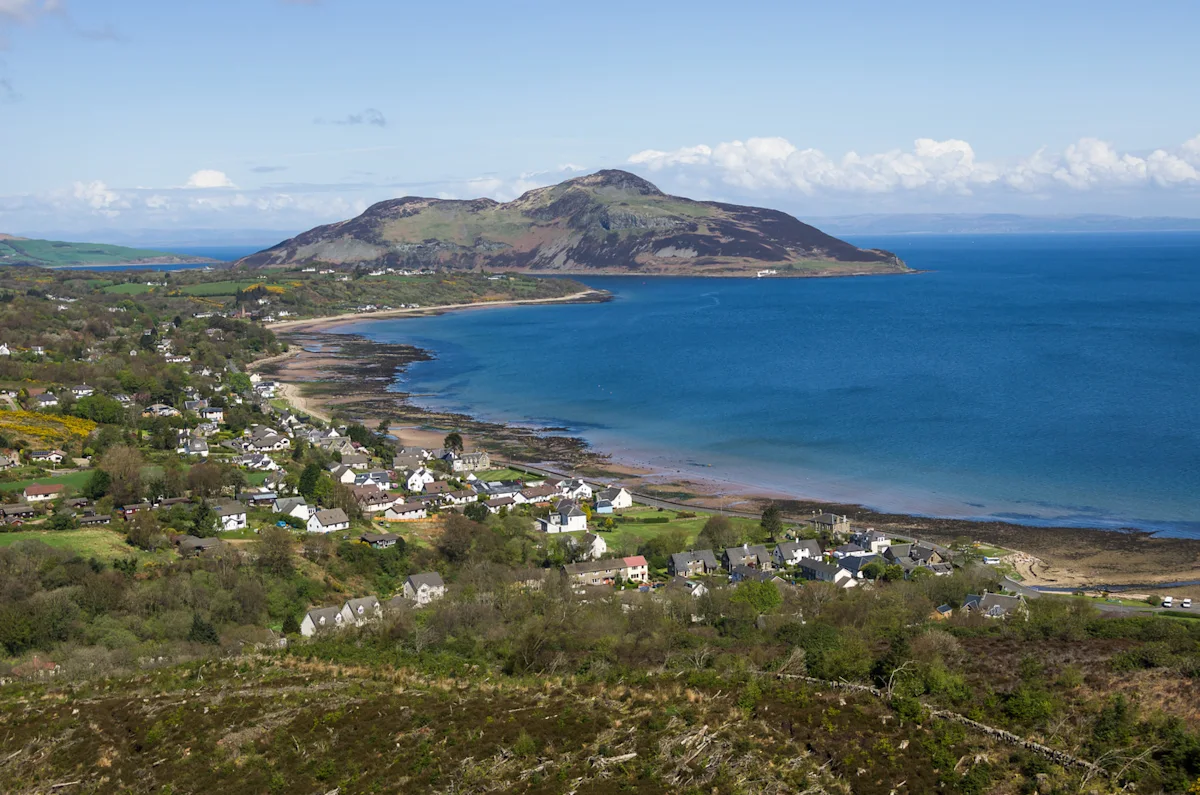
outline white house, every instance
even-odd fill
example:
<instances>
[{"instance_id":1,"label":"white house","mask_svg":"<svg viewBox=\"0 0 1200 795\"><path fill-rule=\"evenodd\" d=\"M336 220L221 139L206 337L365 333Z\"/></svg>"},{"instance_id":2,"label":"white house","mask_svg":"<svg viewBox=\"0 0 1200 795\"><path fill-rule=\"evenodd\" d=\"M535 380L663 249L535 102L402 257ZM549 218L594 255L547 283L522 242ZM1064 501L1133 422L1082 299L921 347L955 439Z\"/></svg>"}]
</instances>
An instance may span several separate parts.
<instances>
[{"instance_id":1,"label":"white house","mask_svg":"<svg viewBox=\"0 0 1200 795\"><path fill-rule=\"evenodd\" d=\"M339 508L318 511L311 516L307 524L307 531L311 533L328 533L349 529L349 519L343 510Z\"/></svg>"},{"instance_id":2,"label":"white house","mask_svg":"<svg viewBox=\"0 0 1200 795\"><path fill-rule=\"evenodd\" d=\"M337 464L331 468L331 476L335 482L345 485L351 485L355 483L355 472L351 467L341 464Z\"/></svg>"},{"instance_id":3,"label":"white house","mask_svg":"<svg viewBox=\"0 0 1200 795\"><path fill-rule=\"evenodd\" d=\"M414 601L418 607L427 605L433 601L442 598L445 594L445 585L440 575L435 572L426 572L418 574L410 575L406 580L404 586L404 593L406 597Z\"/></svg>"},{"instance_id":4,"label":"white house","mask_svg":"<svg viewBox=\"0 0 1200 795\"><path fill-rule=\"evenodd\" d=\"M427 518L427 509L423 503L411 503L395 502L382 514L382 519L389 522L398 521L407 521L423 519Z\"/></svg>"},{"instance_id":5,"label":"white house","mask_svg":"<svg viewBox=\"0 0 1200 795\"><path fill-rule=\"evenodd\" d=\"M565 540L578 550L578 560L595 560L603 557L609 551L605 539L594 533L584 533L579 539L568 535Z\"/></svg>"},{"instance_id":6,"label":"white house","mask_svg":"<svg viewBox=\"0 0 1200 795\"><path fill-rule=\"evenodd\" d=\"M307 524L311 516L311 512L310 507L302 497L291 497L289 498L276 498L272 508L274 512L299 519Z\"/></svg>"},{"instance_id":7,"label":"white house","mask_svg":"<svg viewBox=\"0 0 1200 795\"><path fill-rule=\"evenodd\" d=\"M596 494L597 501L605 501L611 504L612 508L616 510L631 508L633 504L632 494L626 489L622 487L613 487L615 488L604 489Z\"/></svg>"},{"instance_id":8,"label":"white house","mask_svg":"<svg viewBox=\"0 0 1200 795\"><path fill-rule=\"evenodd\" d=\"M95 394L95 389L89 385L85 384L82 384L71 387L71 391L74 397L79 398L88 397Z\"/></svg>"},{"instance_id":9,"label":"white house","mask_svg":"<svg viewBox=\"0 0 1200 795\"><path fill-rule=\"evenodd\" d=\"M406 486L409 491L414 492L422 492L426 485L436 481L436 477L431 471L424 467L420 467L409 475L406 481Z\"/></svg>"},{"instance_id":10,"label":"white house","mask_svg":"<svg viewBox=\"0 0 1200 795\"><path fill-rule=\"evenodd\" d=\"M223 531L231 531L245 529L248 525L246 507L240 503L233 502L220 505L216 510Z\"/></svg>"},{"instance_id":11,"label":"white house","mask_svg":"<svg viewBox=\"0 0 1200 795\"><path fill-rule=\"evenodd\" d=\"M348 625L360 626L382 616L382 608L377 598L373 596L369 596L349 600L344 604L340 612L344 623Z\"/></svg>"},{"instance_id":12,"label":"white house","mask_svg":"<svg viewBox=\"0 0 1200 795\"><path fill-rule=\"evenodd\" d=\"M339 607L318 608L308 611L300 625L301 636L311 637L319 631L330 629L337 629L345 626L345 620Z\"/></svg>"},{"instance_id":13,"label":"white house","mask_svg":"<svg viewBox=\"0 0 1200 795\"><path fill-rule=\"evenodd\" d=\"M223 409L215 407L208 407L202 409L198 412L198 416L205 420L213 422L220 423L224 421Z\"/></svg>"},{"instance_id":14,"label":"white house","mask_svg":"<svg viewBox=\"0 0 1200 795\"><path fill-rule=\"evenodd\" d=\"M792 567L797 565L804 559L819 559L822 554L821 546L814 540L801 540L799 541L787 541L777 544L772 553L773 559L778 567Z\"/></svg>"},{"instance_id":15,"label":"white house","mask_svg":"<svg viewBox=\"0 0 1200 795\"><path fill-rule=\"evenodd\" d=\"M178 454L207 458L209 454L209 447L206 441L202 439L191 438L186 440L177 450Z\"/></svg>"},{"instance_id":16,"label":"white house","mask_svg":"<svg viewBox=\"0 0 1200 795\"><path fill-rule=\"evenodd\" d=\"M540 530L547 533L576 532L582 532L587 530L587 515L573 502L564 498L547 518L537 520Z\"/></svg>"},{"instance_id":17,"label":"white house","mask_svg":"<svg viewBox=\"0 0 1200 795\"><path fill-rule=\"evenodd\" d=\"M578 501L589 500L593 497L593 490L589 485L580 479L560 480L556 485L560 494L565 498Z\"/></svg>"}]
</instances>

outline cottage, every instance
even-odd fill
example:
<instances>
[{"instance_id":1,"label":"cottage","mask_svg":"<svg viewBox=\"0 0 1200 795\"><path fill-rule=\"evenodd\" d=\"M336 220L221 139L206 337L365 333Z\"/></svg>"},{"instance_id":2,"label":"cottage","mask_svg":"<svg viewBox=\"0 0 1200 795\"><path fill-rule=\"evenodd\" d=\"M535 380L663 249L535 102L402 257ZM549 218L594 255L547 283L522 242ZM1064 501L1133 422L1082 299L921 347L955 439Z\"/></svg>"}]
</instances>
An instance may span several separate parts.
<instances>
[{"instance_id":1,"label":"cottage","mask_svg":"<svg viewBox=\"0 0 1200 795\"><path fill-rule=\"evenodd\" d=\"M26 487L23 491L23 495L27 503L35 503L55 500L63 495L64 486L60 484L45 485L39 484L34 484Z\"/></svg>"},{"instance_id":2,"label":"cottage","mask_svg":"<svg viewBox=\"0 0 1200 795\"><path fill-rule=\"evenodd\" d=\"M342 628L345 624L345 619L340 608L336 607L327 607L310 610L300 624L301 635L305 637L311 637L320 631Z\"/></svg>"},{"instance_id":3,"label":"cottage","mask_svg":"<svg viewBox=\"0 0 1200 795\"><path fill-rule=\"evenodd\" d=\"M85 384L82 384L71 387L71 393L76 398L83 398L91 396L95 394L95 389L89 385Z\"/></svg>"},{"instance_id":4,"label":"cottage","mask_svg":"<svg viewBox=\"0 0 1200 795\"><path fill-rule=\"evenodd\" d=\"M457 454L452 451L443 451L437 457L449 464L453 473L463 473L487 470L492 466L489 454L483 451L469 453Z\"/></svg>"},{"instance_id":5,"label":"cottage","mask_svg":"<svg viewBox=\"0 0 1200 795\"><path fill-rule=\"evenodd\" d=\"M32 401L34 408L39 410L56 407L60 404L57 397L49 393L45 393L34 397Z\"/></svg>"},{"instance_id":6,"label":"cottage","mask_svg":"<svg viewBox=\"0 0 1200 795\"><path fill-rule=\"evenodd\" d=\"M882 553L890 544L889 538L884 534L873 529L866 529L854 534L851 540L863 548L875 554Z\"/></svg>"},{"instance_id":7,"label":"cottage","mask_svg":"<svg viewBox=\"0 0 1200 795\"><path fill-rule=\"evenodd\" d=\"M565 536L566 542L573 547L579 560L594 560L603 557L608 551L607 542L597 534L588 532L577 539L573 536Z\"/></svg>"},{"instance_id":8,"label":"cottage","mask_svg":"<svg viewBox=\"0 0 1200 795\"><path fill-rule=\"evenodd\" d=\"M426 606L433 601L442 598L445 594L445 585L439 574L435 572L426 572L408 576L404 585L404 595L409 599L414 601L418 607Z\"/></svg>"},{"instance_id":9,"label":"cottage","mask_svg":"<svg viewBox=\"0 0 1200 795\"><path fill-rule=\"evenodd\" d=\"M244 529L248 526L246 505L236 502L221 504L215 511L219 519L223 531L234 531Z\"/></svg>"},{"instance_id":10,"label":"cottage","mask_svg":"<svg viewBox=\"0 0 1200 795\"><path fill-rule=\"evenodd\" d=\"M344 625L361 626L368 622L382 617L382 608L377 598L373 596L368 596L349 600L344 604L341 610Z\"/></svg>"},{"instance_id":11,"label":"cottage","mask_svg":"<svg viewBox=\"0 0 1200 795\"><path fill-rule=\"evenodd\" d=\"M537 519L539 529L547 533L578 532L587 531L587 516L573 501L563 499L556 507L554 511L546 518Z\"/></svg>"},{"instance_id":12,"label":"cottage","mask_svg":"<svg viewBox=\"0 0 1200 795\"><path fill-rule=\"evenodd\" d=\"M368 456L360 453L342 454L341 463L357 470L364 470L368 468L370 464L370 460Z\"/></svg>"},{"instance_id":13,"label":"cottage","mask_svg":"<svg viewBox=\"0 0 1200 795\"><path fill-rule=\"evenodd\" d=\"M79 517L78 521L81 526L99 526L111 524L111 515L104 515L90 514Z\"/></svg>"},{"instance_id":14,"label":"cottage","mask_svg":"<svg viewBox=\"0 0 1200 795\"><path fill-rule=\"evenodd\" d=\"M177 417L182 415L177 409L161 403L157 403L146 407L142 414L143 417Z\"/></svg>"},{"instance_id":15,"label":"cottage","mask_svg":"<svg viewBox=\"0 0 1200 795\"><path fill-rule=\"evenodd\" d=\"M602 490L596 494L597 506L601 502L608 502L614 510L620 510L630 508L633 506L632 494L624 488L620 487L615 487Z\"/></svg>"},{"instance_id":16,"label":"cottage","mask_svg":"<svg viewBox=\"0 0 1200 795\"><path fill-rule=\"evenodd\" d=\"M854 543L849 543L840 546L835 549L832 554L835 559L841 560L852 557L870 557L873 553Z\"/></svg>"},{"instance_id":17,"label":"cottage","mask_svg":"<svg viewBox=\"0 0 1200 795\"><path fill-rule=\"evenodd\" d=\"M368 545L375 549L386 549L394 547L399 540L399 536L392 533L363 533L359 538L360 542Z\"/></svg>"},{"instance_id":18,"label":"cottage","mask_svg":"<svg viewBox=\"0 0 1200 795\"><path fill-rule=\"evenodd\" d=\"M34 451L30 453L30 460L35 463L49 463L56 466L62 463L67 458L67 454L61 450L53 449L55 450L48 450Z\"/></svg>"},{"instance_id":19,"label":"cottage","mask_svg":"<svg viewBox=\"0 0 1200 795\"><path fill-rule=\"evenodd\" d=\"M796 541L787 541L777 544L772 553L773 559L778 567L793 567L799 564L803 559L820 559L822 551L817 541L813 540L798 540Z\"/></svg>"},{"instance_id":20,"label":"cottage","mask_svg":"<svg viewBox=\"0 0 1200 795\"><path fill-rule=\"evenodd\" d=\"M426 506L420 502L405 502L397 501L384 511L381 519L388 522L421 520L427 518L428 512Z\"/></svg>"},{"instance_id":21,"label":"cottage","mask_svg":"<svg viewBox=\"0 0 1200 795\"><path fill-rule=\"evenodd\" d=\"M361 486L374 485L383 490L389 490L392 486L390 474L384 470L374 470L368 472L356 474L353 480L354 485Z\"/></svg>"},{"instance_id":22,"label":"cottage","mask_svg":"<svg viewBox=\"0 0 1200 795\"><path fill-rule=\"evenodd\" d=\"M266 454L258 453L250 453L237 457L234 462L237 466L256 471L275 471L279 469L278 464Z\"/></svg>"},{"instance_id":23,"label":"cottage","mask_svg":"<svg viewBox=\"0 0 1200 795\"><path fill-rule=\"evenodd\" d=\"M695 598L699 598L708 593L709 589L701 583L697 581L687 579L682 576L673 576L666 586L667 591L681 591Z\"/></svg>"},{"instance_id":24,"label":"cottage","mask_svg":"<svg viewBox=\"0 0 1200 795\"><path fill-rule=\"evenodd\" d=\"M969 614L977 614L989 618L995 619L1022 618L1028 621L1028 607L1022 595L1009 596L991 593L985 590L982 595L976 595L968 594L961 608Z\"/></svg>"},{"instance_id":25,"label":"cottage","mask_svg":"<svg viewBox=\"0 0 1200 795\"><path fill-rule=\"evenodd\" d=\"M307 522L307 531L311 533L328 533L349 529L349 518L342 509L338 508L316 511Z\"/></svg>"},{"instance_id":26,"label":"cottage","mask_svg":"<svg viewBox=\"0 0 1200 795\"><path fill-rule=\"evenodd\" d=\"M304 498L298 497L278 498L277 496L272 507L274 512L280 514L293 517L307 523L311 515L310 507L306 502Z\"/></svg>"},{"instance_id":27,"label":"cottage","mask_svg":"<svg viewBox=\"0 0 1200 795\"><path fill-rule=\"evenodd\" d=\"M204 439L194 438L188 440L176 451L180 454L202 458L207 458L209 454L209 446Z\"/></svg>"},{"instance_id":28,"label":"cottage","mask_svg":"<svg viewBox=\"0 0 1200 795\"><path fill-rule=\"evenodd\" d=\"M519 503L540 504L548 504L561 493L556 487L548 485L527 488L513 498Z\"/></svg>"},{"instance_id":29,"label":"cottage","mask_svg":"<svg viewBox=\"0 0 1200 795\"><path fill-rule=\"evenodd\" d=\"M673 576L686 577L711 574L720 567L713 550L705 549L672 554L668 561L668 574Z\"/></svg>"},{"instance_id":30,"label":"cottage","mask_svg":"<svg viewBox=\"0 0 1200 795\"><path fill-rule=\"evenodd\" d=\"M204 407L198 413L199 417L206 421L214 423L220 423L224 422L224 413L222 408L214 407Z\"/></svg>"},{"instance_id":31,"label":"cottage","mask_svg":"<svg viewBox=\"0 0 1200 795\"><path fill-rule=\"evenodd\" d=\"M19 503L8 505L0 505L0 516L3 516L5 520L10 521L16 519L23 519L31 517L35 514L35 510L32 505Z\"/></svg>"},{"instance_id":32,"label":"cottage","mask_svg":"<svg viewBox=\"0 0 1200 795\"><path fill-rule=\"evenodd\" d=\"M514 498L510 496L505 497L500 497L487 500L484 503L488 509L489 513L496 514L505 509L513 509L517 504Z\"/></svg>"}]
</instances>

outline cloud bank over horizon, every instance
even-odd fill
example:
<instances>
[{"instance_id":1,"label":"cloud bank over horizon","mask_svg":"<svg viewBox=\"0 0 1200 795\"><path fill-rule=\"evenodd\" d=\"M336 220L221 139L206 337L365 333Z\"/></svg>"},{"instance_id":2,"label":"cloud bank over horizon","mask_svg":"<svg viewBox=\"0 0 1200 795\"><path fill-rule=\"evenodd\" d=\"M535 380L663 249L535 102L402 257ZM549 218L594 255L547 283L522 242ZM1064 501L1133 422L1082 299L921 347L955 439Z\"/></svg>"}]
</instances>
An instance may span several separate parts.
<instances>
[{"instance_id":1,"label":"cloud bank over horizon","mask_svg":"<svg viewBox=\"0 0 1200 795\"><path fill-rule=\"evenodd\" d=\"M355 216L374 202L406 195L511 200L524 192L607 166L636 170L666 191L694 198L764 204L805 217L855 213L922 212L1020 212L1047 215L1100 211L1126 215L1200 216L1200 138L1200 134L1178 145L1141 153L1121 152L1100 138L1083 138L1055 152L1045 148L1011 161L984 160L966 140L921 138L910 146L867 155L853 151L835 157L813 148L802 148L783 137L757 137L664 150L645 149L628 156L623 163L583 166L570 163L514 175L468 176L418 182L350 179L337 183L271 183L267 175L284 167L247 166L237 169L198 168L172 186L120 188L98 179L80 179L67 187L39 194L0 196L0 231L14 233L56 230L207 228L299 230Z\"/></svg>"}]
</instances>

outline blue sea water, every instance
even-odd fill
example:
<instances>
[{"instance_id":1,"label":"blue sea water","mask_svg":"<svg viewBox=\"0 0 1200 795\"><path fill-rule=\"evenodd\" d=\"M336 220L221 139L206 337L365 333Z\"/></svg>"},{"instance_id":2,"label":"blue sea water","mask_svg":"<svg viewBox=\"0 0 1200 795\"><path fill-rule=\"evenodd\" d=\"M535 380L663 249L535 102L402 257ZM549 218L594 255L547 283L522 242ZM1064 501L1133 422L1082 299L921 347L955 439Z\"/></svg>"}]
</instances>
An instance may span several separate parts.
<instances>
[{"instance_id":1,"label":"blue sea water","mask_svg":"<svg viewBox=\"0 0 1200 795\"><path fill-rule=\"evenodd\" d=\"M802 497L852 501L880 509L935 515L1102 527L1132 526L1200 538L1200 233L854 238L857 245L889 248L927 274L837 279L727 279L596 277L584 281L616 295L610 304L498 308L432 317L362 322L340 328L378 340L418 344L438 357L410 368L396 388L421 395L418 402L504 421L566 426L608 452L692 475L755 484Z\"/></svg>"}]
</instances>

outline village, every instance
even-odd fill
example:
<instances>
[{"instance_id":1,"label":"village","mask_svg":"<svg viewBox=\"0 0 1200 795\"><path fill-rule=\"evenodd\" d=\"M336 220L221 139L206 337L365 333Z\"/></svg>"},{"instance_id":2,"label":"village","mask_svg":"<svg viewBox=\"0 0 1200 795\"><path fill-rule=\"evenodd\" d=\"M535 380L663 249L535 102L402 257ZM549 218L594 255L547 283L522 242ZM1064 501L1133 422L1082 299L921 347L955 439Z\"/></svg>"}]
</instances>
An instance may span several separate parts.
<instances>
[{"instance_id":1,"label":"village","mask_svg":"<svg viewBox=\"0 0 1200 795\"><path fill-rule=\"evenodd\" d=\"M665 551L656 566L645 555L614 539L616 528L635 526L650 533L672 513L641 504L627 488L573 477L549 477L493 461L486 450L465 451L460 434L449 433L441 450L407 446L393 436L328 424L298 412L278 397L279 383L259 376L197 368L192 374L198 386L184 387L178 406L159 402L142 407L120 392L106 397L146 419L169 423L174 453L194 468L198 463L237 469L232 489L196 490L171 496L147 494L145 499L98 510L97 502L60 484L32 483L6 495L0 514L10 527L44 524L123 528L153 514L180 556L211 555L269 527L283 528L299 537L316 534L384 550L403 542L407 526L428 527L451 512L481 522L492 516L526 518L530 535L545 553L545 564L519 575L525 585L538 588L547 576L562 577L577 595L614 590L652 595L663 588L700 598L712 588L736 587L745 582L768 582L786 590L817 582L842 588L885 587L889 580L946 576L962 565L987 563L978 555L912 539L895 539L869 528L853 526L848 517L825 513L785 525L777 516L763 537L727 546L702 547L701 540L720 541L723 517L705 524L718 530L684 539L686 548ZM363 623L382 616L388 606L423 606L446 595L445 571L421 571L408 576L398 594L358 594L337 605L312 605L299 625L302 636ZM995 619L1025 614L1025 596L984 593L966 599L958 610ZM50 412L67 401L94 397L94 387L79 385L56 391L29 389L8 398L23 401L33 411ZM23 462L54 468L81 464L62 449L5 451L0 466L13 467ZM211 533L171 532L171 516L197 508L212 515ZM253 421L236 433L225 420L232 407L252 409ZM948 619L955 607L941 605L930 618ZM316 475L306 455L325 462ZM317 490L318 478L336 489Z\"/></svg>"}]
</instances>

